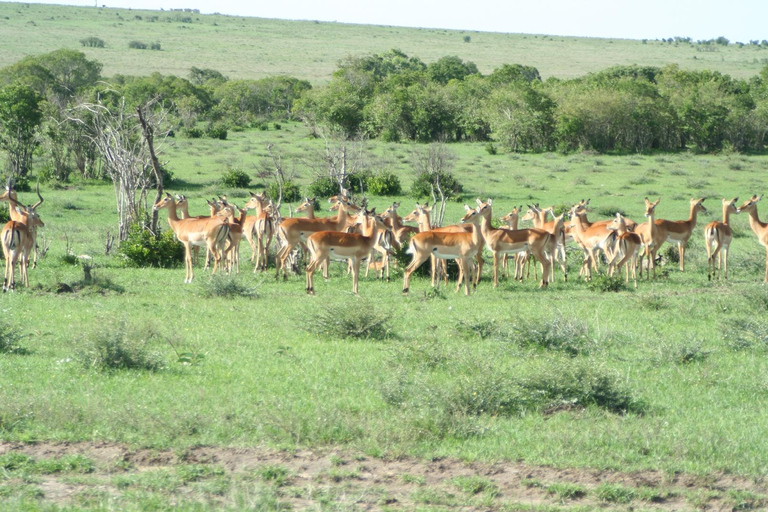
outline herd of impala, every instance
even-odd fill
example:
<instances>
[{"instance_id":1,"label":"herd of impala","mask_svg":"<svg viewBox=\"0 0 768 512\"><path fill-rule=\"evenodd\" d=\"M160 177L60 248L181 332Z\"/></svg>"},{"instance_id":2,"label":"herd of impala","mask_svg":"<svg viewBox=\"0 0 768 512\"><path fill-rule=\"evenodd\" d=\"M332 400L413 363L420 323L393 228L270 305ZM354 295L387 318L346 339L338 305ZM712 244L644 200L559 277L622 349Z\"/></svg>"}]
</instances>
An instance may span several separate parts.
<instances>
[{"instance_id":1,"label":"herd of impala","mask_svg":"<svg viewBox=\"0 0 768 512\"><path fill-rule=\"evenodd\" d=\"M413 259L404 271L403 293L408 294L412 273L427 260L431 259L432 285L439 286L441 272L445 275L445 260L456 260L459 270L457 292L463 284L465 294L478 285L484 262L482 254L485 247L493 254L493 285L498 286L500 265L506 269L508 256L512 256L515 279L522 280L533 262L541 267L540 287L545 287L553 280L555 266L559 265L567 280L565 244L571 240L583 253L580 275L588 280L597 269L601 252L607 261L609 276L624 266L627 283L631 275L637 287L636 268L646 269L646 278L656 274L657 253L664 242L677 243L681 272L685 267L685 249L696 225L698 212L706 211L703 198L690 200L689 219L673 221L655 218L658 201L645 200L645 221L639 224L617 213L614 219L591 222L587 219L588 199L573 205L569 212L555 216L553 209L530 205L522 217L523 207L517 207L500 219L506 228L493 228L492 200L477 200L477 207L464 206L466 212L458 224L434 228L430 222L431 207L419 203L405 218L396 214L400 203L394 203L381 214L359 207L344 192L329 199L337 215L323 218L314 216L315 198L306 198L296 211L306 213L306 217L281 218L277 207L263 193L253 194L242 209L222 198L207 201L211 215L193 217L189 215L187 197L166 195L153 206L154 210L167 209L169 226L185 248L186 283L193 282L193 253L203 246L206 250L206 265L213 260L212 275L221 264L229 271L239 272L239 245L243 235L251 246L255 272L266 269L271 241L275 238L279 245L275 259L276 275L287 276L286 267L300 245L309 256L306 272L306 292L314 295L314 272L321 267L326 278L329 260L346 261L353 280L353 293L357 293L361 262L367 261L367 272L372 268L388 277L391 250L406 246ZM3 291L14 290L17 264L24 285L29 286L27 273L30 257L34 253L33 269L36 264L36 228L44 226L36 210L44 202L37 187L38 203L24 206L9 183L0 199L9 203L10 221L1 229L2 245L6 263ZM755 195L737 207L738 198L722 200L723 220L710 222L704 229L709 279L720 274L727 279L727 258L733 234L729 224L731 214L748 213L751 227L766 250L764 282L768 282L768 224L759 221L756 205L763 197ZM518 229L518 220L532 221L533 228ZM374 261L374 251L382 254L381 262ZM418 227L401 224L408 221L417 223Z\"/></svg>"}]
</instances>

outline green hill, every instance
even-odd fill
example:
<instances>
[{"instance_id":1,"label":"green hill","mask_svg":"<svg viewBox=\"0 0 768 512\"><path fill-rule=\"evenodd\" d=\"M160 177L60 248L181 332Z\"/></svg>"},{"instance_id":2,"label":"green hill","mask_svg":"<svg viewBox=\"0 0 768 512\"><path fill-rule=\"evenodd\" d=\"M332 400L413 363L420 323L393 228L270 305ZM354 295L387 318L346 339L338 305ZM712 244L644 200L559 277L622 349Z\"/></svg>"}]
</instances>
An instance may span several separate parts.
<instances>
[{"instance_id":1,"label":"green hill","mask_svg":"<svg viewBox=\"0 0 768 512\"><path fill-rule=\"evenodd\" d=\"M255 78L283 74L309 80L315 84L327 81L341 59L350 54L380 53L395 47L428 63L446 55L457 55L466 61L473 61L484 74L505 63L518 63L537 67L543 77L574 77L611 66L636 64L658 66L675 63L688 70L711 69L742 78L754 75L768 62L768 49L753 45L707 46L657 41L585 38L359 25L308 21L289 21L177 11L155 11L13 3L0 3L0 67L6 66L26 56L48 52L64 47L83 50L89 58L103 62L105 77L117 74L144 75L155 72L185 76L191 66L215 69L232 78ZM130 41L160 44L161 51L129 49ZM97 37L105 42L105 48L85 48L79 41L88 37Z\"/></svg>"}]
</instances>

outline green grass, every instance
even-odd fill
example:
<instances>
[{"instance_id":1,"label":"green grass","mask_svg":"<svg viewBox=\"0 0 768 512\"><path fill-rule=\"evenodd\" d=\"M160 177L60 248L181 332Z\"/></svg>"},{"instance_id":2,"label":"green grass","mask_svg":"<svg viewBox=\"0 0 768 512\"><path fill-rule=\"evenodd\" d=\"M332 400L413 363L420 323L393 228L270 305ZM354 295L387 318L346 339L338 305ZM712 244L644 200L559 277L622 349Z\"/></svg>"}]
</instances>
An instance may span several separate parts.
<instances>
[{"instance_id":1,"label":"green grass","mask_svg":"<svg viewBox=\"0 0 768 512\"><path fill-rule=\"evenodd\" d=\"M106 8L72 7L2 2L0 6L0 31L4 36L3 51L0 55L0 67L11 64L28 55L45 53L64 47L83 51L88 57L104 63L104 76L160 73L187 76L191 66L215 69L233 79L288 75L320 83L328 82L339 61L350 55L381 53L394 48L432 63L445 55L456 55L466 61L475 62L482 73L487 74L504 64L515 63L536 66L543 77L571 78L616 65L648 65L661 67L675 63L684 69L720 71L742 79L755 75L766 65L768 51L754 46L716 46L714 52L702 52L697 45L618 39L581 38L530 34L510 34L438 29L419 29L309 21L288 21L232 16ZM160 43L162 51L128 49L129 43L135 40L147 43ZM83 47L79 40L97 36L105 41L105 48ZM471 44L463 42L467 33L471 33Z\"/></svg>"}]
</instances>

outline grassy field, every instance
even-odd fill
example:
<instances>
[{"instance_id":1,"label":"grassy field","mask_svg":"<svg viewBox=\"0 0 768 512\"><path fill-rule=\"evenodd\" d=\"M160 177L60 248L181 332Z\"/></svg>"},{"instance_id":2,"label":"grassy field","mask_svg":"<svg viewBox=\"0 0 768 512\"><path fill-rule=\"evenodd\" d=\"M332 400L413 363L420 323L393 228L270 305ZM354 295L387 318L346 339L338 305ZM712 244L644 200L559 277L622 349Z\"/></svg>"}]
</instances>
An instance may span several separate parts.
<instances>
[{"instance_id":1,"label":"grassy field","mask_svg":"<svg viewBox=\"0 0 768 512\"><path fill-rule=\"evenodd\" d=\"M103 74L146 75L155 72L186 77L191 66L215 69L232 78L260 78L280 74L306 79L316 84L327 82L339 61L349 55L381 53L395 47L428 63L447 55L456 55L466 61L475 62L484 75L507 62L535 66L543 77L571 78L612 66L633 64L659 66L678 64L683 69L720 71L739 78L753 76L768 63L768 49L751 46L716 46L707 52L694 45L632 40L564 37L551 35L511 34L356 25L308 21L288 21L176 12L54 6L3 2L0 6L0 67L11 64L26 56L49 52L63 47L82 50L88 57L104 64ZM146 43L159 42L163 51L128 50L128 43L135 40ZM79 41L92 36L104 39L106 48L83 48Z\"/></svg>"},{"instance_id":2,"label":"grassy field","mask_svg":"<svg viewBox=\"0 0 768 512\"><path fill-rule=\"evenodd\" d=\"M49 252L30 273L31 287L0 296L0 501L10 510L404 509L409 510L747 510L767 507L765 426L768 422L768 289L762 284L765 256L744 215L734 216L729 280L708 281L702 226L721 216L720 199L764 193L768 160L762 155L684 153L614 156L590 154L489 155L482 143L447 146L456 156L455 174L465 186L464 196L448 205L446 222L455 222L476 197L492 198L495 218L528 203L563 205L591 198L590 219L604 218L617 209L642 222L643 197L661 198L657 218L686 219L690 197L707 197L681 273L668 249L657 280L606 292L614 283L601 277L588 284L576 278L581 255L570 249L568 283L559 272L548 291L506 279L494 290L487 270L476 292L468 298L448 288L433 292L426 277L414 278L408 298L401 295L402 268L393 270L392 282L363 278L356 297L341 265L332 266L330 281L316 280L316 297L306 296L303 274L276 283L273 271L253 275L243 246L241 275L214 279L198 267L194 284L183 285L183 269L137 269L126 266L120 256L103 254L106 232L117 232L114 193L108 182L75 180L65 186L43 186L42 233ZM281 72L323 83L343 55L398 47L427 61L452 53L476 62L484 73L507 61L537 66L544 76L574 76L615 64L703 66L746 77L763 67L761 49L727 47L710 54L662 43L474 33L466 44L462 33L193 15L192 23L162 20L185 14L1 4L2 65L63 46L77 48L79 39L92 34L106 39L108 48L85 52L105 64L105 73L185 73L192 66L216 68L232 77L258 77ZM188 195L192 214L205 214L204 199L222 193L242 204L250 191L221 187L221 171L236 166L254 175L253 191L266 185L254 178L271 142L304 188L314 179L305 162L324 147L303 125L283 123L281 129L230 132L227 140L177 138L160 156L175 176L167 190ZM366 149L371 167L398 173L406 192L412 180L411 154L424 146L369 141ZM369 197L379 212L396 200L409 210L415 197ZM162 52L126 50L131 39L161 42ZM83 266L72 255L92 256L94 280L85 282ZM127 362L132 369L107 370L107 356ZM228 51L209 53L214 44Z\"/></svg>"},{"instance_id":3,"label":"grassy field","mask_svg":"<svg viewBox=\"0 0 768 512\"><path fill-rule=\"evenodd\" d=\"M720 216L720 197L749 196L765 189L765 157L737 155L488 155L480 143L449 146L457 154L456 173L466 187L465 201L492 196L496 217L525 202L564 204L590 197L595 219L616 208L641 221L643 196L662 197L657 216L673 219L686 218L689 197L709 197L688 251L685 274L672 261L661 268L659 280L608 293L575 278L579 255L569 253L570 279L541 292L532 281L490 287L487 274L472 297L430 290L428 279L415 278L408 298L401 297L401 269L394 271L393 283L363 279L359 298L351 295L351 281L337 264L328 283L318 279L315 298L305 295L303 275L276 283L272 273L253 275L247 263L238 278L218 281L198 269L194 285L183 285L183 269L130 269L116 256L102 256L104 233L115 229L114 200L110 184L77 182L62 190L42 189L46 201L40 210L50 251L31 275L31 288L2 296L3 321L21 331L20 349L0 354L0 432L6 451L17 444L77 443L101 472L79 480L63 469L57 480L84 493L108 485L111 490L82 506L127 507L133 491L162 508L177 502L179 489L192 490L177 471L185 471L183 457L158 469L175 483L156 486L137 480L147 461L116 467L87 452L105 443L173 456L197 446L230 449L325 450L329 471L352 471L351 466L334 466L326 450L338 450L346 460L390 461L395 460L520 461L530 467L570 468L581 476L593 471L624 477L654 470L663 476L652 492L670 494L662 502L687 508L735 502L726 484L719 493L701 488L687 494L669 484L670 475L681 474L704 480L726 474L742 477L754 505L768 498L760 477L768 468L764 445L768 389L768 324L764 321L768 292L762 284L764 254L743 216L735 217L730 281L707 282L702 225ZM242 202L247 190L223 190L217 180L224 167L256 168L271 141L282 151L288 166L296 166L322 143L308 137L305 127L289 124L278 130L233 133L227 141L179 139L164 155L178 182L168 190L191 196L192 213L204 213L203 198L222 192ZM602 503L598 480L588 485L561 473L556 480L567 487L548 491L553 481L516 482L513 491L540 493L532 508L575 507ZM226 480L226 490L198 487L181 502L237 507L244 476L206 460L199 481ZM0 490L17 504L48 503L47 472L9 469ZM92 356L98 343L137 344L152 370L100 371ZM409 154L420 147L371 142L368 149L379 165L399 173L407 191L411 176ZM302 501L274 485L248 487L247 500L286 500L299 508L321 506L323 501L293 480ZM469 506L476 499L424 495L417 487L405 497L413 505ZM83 270L65 257L67 243L74 253L94 256L96 282L83 284ZM352 476L336 478L325 471L319 478L337 493ZM372 338L347 338L345 331L381 325ZM629 506L641 504L641 484L631 479ZM397 199L410 206L414 198L369 198L379 210ZM582 486L581 499L561 500L569 485ZM479 496L498 508L513 506L492 493ZM448 222L459 218L463 202L449 203ZM234 300L210 294L213 290L236 287ZM304 186L313 178L305 170L298 180ZM285 463L296 479L302 471ZM76 292L61 293L61 282Z\"/></svg>"}]
</instances>

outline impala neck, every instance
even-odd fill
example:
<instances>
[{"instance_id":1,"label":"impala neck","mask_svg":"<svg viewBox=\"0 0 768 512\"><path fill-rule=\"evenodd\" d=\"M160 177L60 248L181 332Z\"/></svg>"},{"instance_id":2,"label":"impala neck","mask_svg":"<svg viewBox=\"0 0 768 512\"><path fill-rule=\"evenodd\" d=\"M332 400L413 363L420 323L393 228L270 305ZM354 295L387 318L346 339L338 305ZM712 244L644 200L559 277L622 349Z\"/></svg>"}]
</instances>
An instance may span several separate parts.
<instances>
[{"instance_id":1,"label":"impala neck","mask_svg":"<svg viewBox=\"0 0 768 512\"><path fill-rule=\"evenodd\" d=\"M472 223L472 240L475 245L480 246L483 244L485 238L485 234L482 226L486 226L490 227L490 223L486 217L482 216L481 220L482 224L478 225L476 221Z\"/></svg>"},{"instance_id":2,"label":"impala neck","mask_svg":"<svg viewBox=\"0 0 768 512\"><path fill-rule=\"evenodd\" d=\"M175 200L171 199L171 204L167 207L169 224L173 225L179 222L180 220L177 214L177 209Z\"/></svg>"},{"instance_id":3,"label":"impala neck","mask_svg":"<svg viewBox=\"0 0 768 512\"><path fill-rule=\"evenodd\" d=\"M484 238L488 238L491 233L497 229L492 227L490 219L492 212L489 207L488 212L489 213L481 215L480 232ZM473 226L473 242L475 237L474 234L477 229L477 225L476 222Z\"/></svg>"},{"instance_id":4,"label":"impala neck","mask_svg":"<svg viewBox=\"0 0 768 512\"><path fill-rule=\"evenodd\" d=\"M510 229L514 230L518 230L518 223L519 219L518 215L516 215L511 218L510 219L508 225Z\"/></svg>"},{"instance_id":5,"label":"impala neck","mask_svg":"<svg viewBox=\"0 0 768 512\"><path fill-rule=\"evenodd\" d=\"M695 227L697 220L697 214L698 210L697 207L697 203L691 206L688 222L692 229ZM726 207L724 207L724 215L725 223L728 224L727 218Z\"/></svg>"},{"instance_id":6,"label":"impala neck","mask_svg":"<svg viewBox=\"0 0 768 512\"><path fill-rule=\"evenodd\" d=\"M348 217L346 207L343 203L340 203L337 217L336 222L336 226L337 228L336 231L344 232L346 227Z\"/></svg>"},{"instance_id":7,"label":"impala neck","mask_svg":"<svg viewBox=\"0 0 768 512\"><path fill-rule=\"evenodd\" d=\"M425 211L419 216L419 231L427 231L431 230L431 225L429 213Z\"/></svg>"},{"instance_id":8,"label":"impala neck","mask_svg":"<svg viewBox=\"0 0 768 512\"><path fill-rule=\"evenodd\" d=\"M315 205L309 204L308 205L305 209L306 214L306 218L311 219L315 219L314 206Z\"/></svg>"},{"instance_id":9,"label":"impala neck","mask_svg":"<svg viewBox=\"0 0 768 512\"><path fill-rule=\"evenodd\" d=\"M392 225L392 229L393 231L397 231L403 227L403 225L399 222L399 218L396 210L392 210L390 214L390 218Z\"/></svg>"},{"instance_id":10,"label":"impala neck","mask_svg":"<svg viewBox=\"0 0 768 512\"><path fill-rule=\"evenodd\" d=\"M547 221L547 211L545 210L540 210L538 213L538 223L539 224L534 227L539 228L544 225Z\"/></svg>"},{"instance_id":11,"label":"impala neck","mask_svg":"<svg viewBox=\"0 0 768 512\"><path fill-rule=\"evenodd\" d=\"M758 216L757 207L748 209L750 226L755 233L759 235L768 225L768 224L763 223L759 220Z\"/></svg>"},{"instance_id":12,"label":"impala neck","mask_svg":"<svg viewBox=\"0 0 768 512\"><path fill-rule=\"evenodd\" d=\"M728 204L723 205L723 223L727 225L729 224L730 210L730 203Z\"/></svg>"}]
</instances>

